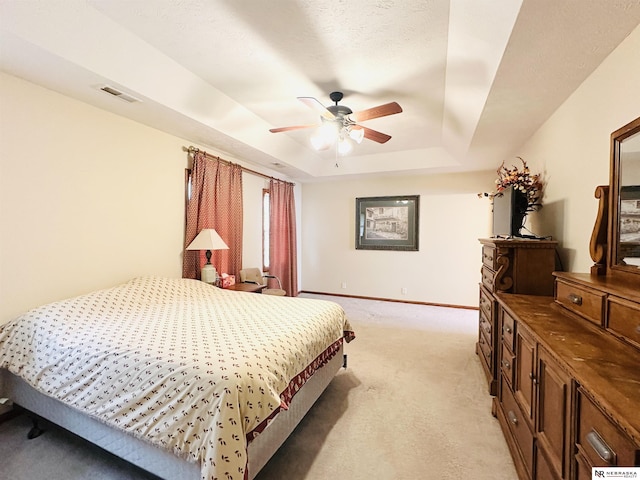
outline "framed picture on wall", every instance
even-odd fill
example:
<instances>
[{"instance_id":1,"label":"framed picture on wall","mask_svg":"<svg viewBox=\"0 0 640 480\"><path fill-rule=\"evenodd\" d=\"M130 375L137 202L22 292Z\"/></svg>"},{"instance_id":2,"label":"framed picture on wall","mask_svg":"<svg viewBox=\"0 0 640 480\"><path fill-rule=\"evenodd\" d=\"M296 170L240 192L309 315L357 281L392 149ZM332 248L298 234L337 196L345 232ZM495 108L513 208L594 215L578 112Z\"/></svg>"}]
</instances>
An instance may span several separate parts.
<instances>
[{"instance_id":1,"label":"framed picture on wall","mask_svg":"<svg viewBox=\"0 0 640 480\"><path fill-rule=\"evenodd\" d=\"M356 249L369 250L419 251L419 194L410 196L397 196L356 198Z\"/></svg>"}]
</instances>

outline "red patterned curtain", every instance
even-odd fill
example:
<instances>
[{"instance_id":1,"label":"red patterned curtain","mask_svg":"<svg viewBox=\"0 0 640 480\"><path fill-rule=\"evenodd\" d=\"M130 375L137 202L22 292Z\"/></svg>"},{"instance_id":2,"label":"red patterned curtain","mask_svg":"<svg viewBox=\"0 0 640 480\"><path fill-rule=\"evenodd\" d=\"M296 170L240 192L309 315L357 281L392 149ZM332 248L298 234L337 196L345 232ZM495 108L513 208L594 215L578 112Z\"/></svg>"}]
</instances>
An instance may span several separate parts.
<instances>
[{"instance_id":1,"label":"red patterned curtain","mask_svg":"<svg viewBox=\"0 0 640 480\"><path fill-rule=\"evenodd\" d=\"M185 239L183 262L183 277L199 279L201 266L206 262L205 252L187 251L186 248L201 230L209 228L215 229L230 249L213 251L211 261L219 274L226 273L238 276L242 265L243 206L242 189L242 167L210 157L199 151L194 158L191 176L191 196L187 203Z\"/></svg>"},{"instance_id":2,"label":"red patterned curtain","mask_svg":"<svg viewBox=\"0 0 640 480\"><path fill-rule=\"evenodd\" d=\"M269 273L280 278L283 287L286 291L288 296L297 296L298 291L297 278L297 253L294 186L287 182L271 179L270 184L270 230Z\"/></svg>"}]
</instances>

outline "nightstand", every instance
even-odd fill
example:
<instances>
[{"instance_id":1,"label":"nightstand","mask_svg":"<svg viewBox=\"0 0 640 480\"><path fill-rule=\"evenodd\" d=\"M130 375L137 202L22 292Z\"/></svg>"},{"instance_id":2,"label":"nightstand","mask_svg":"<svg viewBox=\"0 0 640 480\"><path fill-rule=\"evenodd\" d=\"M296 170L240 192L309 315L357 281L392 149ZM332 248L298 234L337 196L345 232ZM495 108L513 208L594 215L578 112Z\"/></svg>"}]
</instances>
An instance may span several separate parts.
<instances>
[{"instance_id":1,"label":"nightstand","mask_svg":"<svg viewBox=\"0 0 640 480\"><path fill-rule=\"evenodd\" d=\"M240 291L254 293L261 293L267 286L253 283L237 283L224 289L227 290Z\"/></svg>"}]
</instances>

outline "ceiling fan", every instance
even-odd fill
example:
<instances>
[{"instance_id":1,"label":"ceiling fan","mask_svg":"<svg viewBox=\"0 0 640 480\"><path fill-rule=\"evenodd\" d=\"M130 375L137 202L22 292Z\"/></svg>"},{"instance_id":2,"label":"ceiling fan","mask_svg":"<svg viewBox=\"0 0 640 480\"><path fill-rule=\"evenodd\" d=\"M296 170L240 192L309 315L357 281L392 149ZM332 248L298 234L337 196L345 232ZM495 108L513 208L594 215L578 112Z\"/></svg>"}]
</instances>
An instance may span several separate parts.
<instances>
[{"instance_id":1,"label":"ceiling fan","mask_svg":"<svg viewBox=\"0 0 640 480\"><path fill-rule=\"evenodd\" d=\"M391 136L363 126L359 122L403 112L399 104L395 102L384 104L354 113L349 107L337 104L343 97L343 92L331 92L330 99L336 104L325 107L320 101L313 97L298 97L298 99L310 108L320 114L321 123L274 128L269 131L273 133L284 132L294 130L320 127L318 134L311 137L312 144L319 150L328 148L336 137L340 141L348 137L359 143L365 138L382 144L390 140Z\"/></svg>"}]
</instances>

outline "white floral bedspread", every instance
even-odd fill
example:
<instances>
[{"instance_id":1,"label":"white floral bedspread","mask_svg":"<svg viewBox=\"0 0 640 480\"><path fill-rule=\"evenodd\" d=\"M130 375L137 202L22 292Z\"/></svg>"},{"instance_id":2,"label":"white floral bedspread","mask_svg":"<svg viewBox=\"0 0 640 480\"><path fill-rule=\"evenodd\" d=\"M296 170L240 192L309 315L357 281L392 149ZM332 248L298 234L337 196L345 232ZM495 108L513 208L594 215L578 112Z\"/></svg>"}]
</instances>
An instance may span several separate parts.
<instances>
[{"instance_id":1,"label":"white floral bedspread","mask_svg":"<svg viewBox=\"0 0 640 480\"><path fill-rule=\"evenodd\" d=\"M264 427L268 418L285 406L304 381L335 353L343 339L353 339L353 333L341 307L333 302L221 290L196 280L143 277L118 286L36 308L10 323L0 326L0 366L21 377L40 391L106 423L170 450L183 458L201 463L202 479L244 479L247 462L247 437Z\"/></svg>"}]
</instances>

